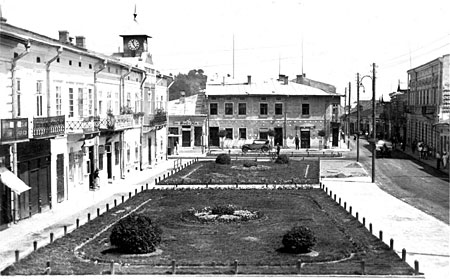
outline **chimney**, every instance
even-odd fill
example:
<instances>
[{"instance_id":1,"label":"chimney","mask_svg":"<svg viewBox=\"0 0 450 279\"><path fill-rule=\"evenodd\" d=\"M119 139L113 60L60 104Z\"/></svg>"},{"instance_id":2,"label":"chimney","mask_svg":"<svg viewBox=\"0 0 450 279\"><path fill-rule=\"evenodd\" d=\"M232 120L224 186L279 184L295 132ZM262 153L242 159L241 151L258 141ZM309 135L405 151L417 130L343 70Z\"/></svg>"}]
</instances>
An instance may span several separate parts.
<instances>
[{"instance_id":1,"label":"chimney","mask_svg":"<svg viewBox=\"0 0 450 279\"><path fill-rule=\"evenodd\" d=\"M288 83L288 76L284 76L284 85L287 85Z\"/></svg>"},{"instance_id":2,"label":"chimney","mask_svg":"<svg viewBox=\"0 0 450 279\"><path fill-rule=\"evenodd\" d=\"M247 84L250 85L251 83L251 75L248 75L247 78Z\"/></svg>"},{"instance_id":3,"label":"chimney","mask_svg":"<svg viewBox=\"0 0 450 279\"><path fill-rule=\"evenodd\" d=\"M67 31L59 31L59 42L64 43L69 43L69 32Z\"/></svg>"},{"instance_id":4,"label":"chimney","mask_svg":"<svg viewBox=\"0 0 450 279\"><path fill-rule=\"evenodd\" d=\"M296 75L296 83L301 84L303 79L303 75Z\"/></svg>"},{"instance_id":5,"label":"chimney","mask_svg":"<svg viewBox=\"0 0 450 279\"><path fill-rule=\"evenodd\" d=\"M76 46L80 48L86 49L86 40L84 36L76 36L75 38L76 42Z\"/></svg>"}]
</instances>

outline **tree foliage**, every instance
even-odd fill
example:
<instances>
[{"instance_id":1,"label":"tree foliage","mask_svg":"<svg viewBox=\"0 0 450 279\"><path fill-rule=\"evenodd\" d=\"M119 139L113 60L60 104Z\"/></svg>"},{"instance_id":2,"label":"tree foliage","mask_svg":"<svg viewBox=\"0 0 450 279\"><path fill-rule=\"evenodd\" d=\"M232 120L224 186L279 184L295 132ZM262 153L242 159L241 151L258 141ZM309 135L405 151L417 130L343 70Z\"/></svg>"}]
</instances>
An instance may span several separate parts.
<instances>
[{"instance_id":1,"label":"tree foliage","mask_svg":"<svg viewBox=\"0 0 450 279\"><path fill-rule=\"evenodd\" d=\"M193 95L198 94L206 88L207 77L202 69L197 70L193 69L188 72L188 74L184 74L180 73L175 77L174 83L169 89L169 100L179 99L183 90L186 97Z\"/></svg>"}]
</instances>

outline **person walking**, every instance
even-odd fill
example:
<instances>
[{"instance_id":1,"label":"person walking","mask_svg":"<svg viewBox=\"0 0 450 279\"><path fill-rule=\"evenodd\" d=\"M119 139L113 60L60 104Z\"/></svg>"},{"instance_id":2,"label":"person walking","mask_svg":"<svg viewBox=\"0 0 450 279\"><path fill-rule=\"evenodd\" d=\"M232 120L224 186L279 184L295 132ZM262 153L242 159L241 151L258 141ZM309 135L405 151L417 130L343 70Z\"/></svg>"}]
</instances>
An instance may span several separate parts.
<instances>
[{"instance_id":1,"label":"person walking","mask_svg":"<svg viewBox=\"0 0 450 279\"><path fill-rule=\"evenodd\" d=\"M428 157L429 153L428 155L429 148L427 144L425 143L423 146L423 159L428 160Z\"/></svg>"},{"instance_id":2,"label":"person walking","mask_svg":"<svg viewBox=\"0 0 450 279\"><path fill-rule=\"evenodd\" d=\"M446 169L448 163L449 157L449 156L447 152L443 152L442 159L442 164L444 169Z\"/></svg>"},{"instance_id":3,"label":"person walking","mask_svg":"<svg viewBox=\"0 0 450 279\"><path fill-rule=\"evenodd\" d=\"M295 137L295 142L296 150L299 150L299 141L300 143L299 138L297 134Z\"/></svg>"},{"instance_id":4,"label":"person walking","mask_svg":"<svg viewBox=\"0 0 450 279\"><path fill-rule=\"evenodd\" d=\"M281 155L280 154L280 150L281 148L278 142L277 144L277 156Z\"/></svg>"},{"instance_id":5,"label":"person walking","mask_svg":"<svg viewBox=\"0 0 450 279\"><path fill-rule=\"evenodd\" d=\"M417 149L419 153L419 159L422 159L423 157L423 143L421 142L420 141L417 145Z\"/></svg>"},{"instance_id":6,"label":"person walking","mask_svg":"<svg viewBox=\"0 0 450 279\"><path fill-rule=\"evenodd\" d=\"M436 158L437 168L439 171L440 167L440 164L442 159L440 153L438 152L436 152Z\"/></svg>"}]
</instances>

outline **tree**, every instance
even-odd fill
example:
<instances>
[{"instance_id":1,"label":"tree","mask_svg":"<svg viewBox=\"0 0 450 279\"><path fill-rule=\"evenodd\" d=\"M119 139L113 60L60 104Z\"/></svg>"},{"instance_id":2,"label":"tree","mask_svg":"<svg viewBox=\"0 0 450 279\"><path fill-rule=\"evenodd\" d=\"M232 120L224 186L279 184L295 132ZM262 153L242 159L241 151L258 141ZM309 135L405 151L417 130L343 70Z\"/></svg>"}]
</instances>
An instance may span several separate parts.
<instances>
[{"instance_id":1,"label":"tree","mask_svg":"<svg viewBox=\"0 0 450 279\"><path fill-rule=\"evenodd\" d=\"M198 94L206 88L207 77L202 69L194 70L189 71L187 75L180 73L176 76L175 75L174 83L169 90L169 100L180 99L180 91L184 91L187 97L193 95Z\"/></svg>"}]
</instances>

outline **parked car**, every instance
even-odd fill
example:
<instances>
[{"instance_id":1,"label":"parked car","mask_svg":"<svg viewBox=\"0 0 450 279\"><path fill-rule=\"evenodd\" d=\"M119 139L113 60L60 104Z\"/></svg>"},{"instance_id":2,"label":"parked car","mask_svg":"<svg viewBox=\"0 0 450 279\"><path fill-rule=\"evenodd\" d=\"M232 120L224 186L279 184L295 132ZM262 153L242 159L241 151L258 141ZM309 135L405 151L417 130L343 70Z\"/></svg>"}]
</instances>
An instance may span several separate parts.
<instances>
[{"instance_id":1,"label":"parked car","mask_svg":"<svg viewBox=\"0 0 450 279\"><path fill-rule=\"evenodd\" d=\"M392 149L392 144L390 141L382 140L378 140L376 144L376 155L378 158L385 157L391 157Z\"/></svg>"},{"instance_id":2,"label":"parked car","mask_svg":"<svg viewBox=\"0 0 450 279\"><path fill-rule=\"evenodd\" d=\"M256 139L250 144L244 144L242 147L242 152L246 153L246 152L250 151L254 151L254 150L258 151L267 152L272 149L269 140L263 139Z\"/></svg>"}]
</instances>

